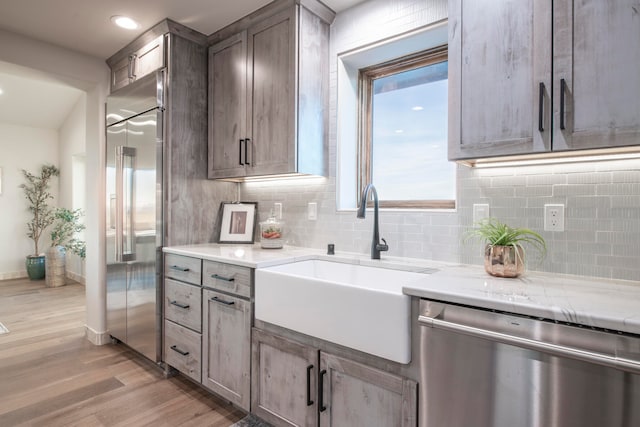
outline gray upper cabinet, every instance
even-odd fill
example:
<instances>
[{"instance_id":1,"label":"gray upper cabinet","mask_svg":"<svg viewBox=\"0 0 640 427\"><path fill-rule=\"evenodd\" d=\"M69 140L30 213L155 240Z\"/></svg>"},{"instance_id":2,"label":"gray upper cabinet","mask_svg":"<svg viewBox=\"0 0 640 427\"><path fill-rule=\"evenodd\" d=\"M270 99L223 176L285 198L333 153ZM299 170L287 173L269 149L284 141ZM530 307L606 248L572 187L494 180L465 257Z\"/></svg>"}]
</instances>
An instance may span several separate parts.
<instances>
[{"instance_id":1,"label":"gray upper cabinet","mask_svg":"<svg viewBox=\"0 0 640 427\"><path fill-rule=\"evenodd\" d=\"M602 1L598 0L557 0L553 2L554 12L554 117L553 150L568 150L635 145L640 144L640 5L637 0Z\"/></svg>"},{"instance_id":2,"label":"gray upper cabinet","mask_svg":"<svg viewBox=\"0 0 640 427\"><path fill-rule=\"evenodd\" d=\"M321 175L325 174L327 149L326 144L328 121L328 85L329 25L334 16L333 12L315 0L298 1L290 0L279 0L210 37L209 62L209 178L213 179L299 173Z\"/></svg>"},{"instance_id":3,"label":"gray upper cabinet","mask_svg":"<svg viewBox=\"0 0 640 427\"><path fill-rule=\"evenodd\" d=\"M459 159L539 152L550 150L551 43L551 3L534 0L498 0L473 1L449 0L449 159ZM538 118L542 108L542 123L541 127Z\"/></svg>"},{"instance_id":4,"label":"gray upper cabinet","mask_svg":"<svg viewBox=\"0 0 640 427\"><path fill-rule=\"evenodd\" d=\"M637 145L640 140L640 22L637 18L637 0L606 2L595 0L519 1L515 0L483 1L449 0L449 159L454 160L496 156Z\"/></svg>"},{"instance_id":5,"label":"gray upper cabinet","mask_svg":"<svg viewBox=\"0 0 640 427\"><path fill-rule=\"evenodd\" d=\"M124 54L121 58L110 64L111 68L111 91L114 91L129 84L130 83L159 69L164 67L165 63L164 40L164 36L160 35L150 42L138 49L133 49L129 52Z\"/></svg>"},{"instance_id":6,"label":"gray upper cabinet","mask_svg":"<svg viewBox=\"0 0 640 427\"><path fill-rule=\"evenodd\" d=\"M242 32L214 45L209 48L209 149L208 154L209 178L224 177L237 177L244 176L246 172L244 154L245 147L246 123L247 53L246 31Z\"/></svg>"}]
</instances>

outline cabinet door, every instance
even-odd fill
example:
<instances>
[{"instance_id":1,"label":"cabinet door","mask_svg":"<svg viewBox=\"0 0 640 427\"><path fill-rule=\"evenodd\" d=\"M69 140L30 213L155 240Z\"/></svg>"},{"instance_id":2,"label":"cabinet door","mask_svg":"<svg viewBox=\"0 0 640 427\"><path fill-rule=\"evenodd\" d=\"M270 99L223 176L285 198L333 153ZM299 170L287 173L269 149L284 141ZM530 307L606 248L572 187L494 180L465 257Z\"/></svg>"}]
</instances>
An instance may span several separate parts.
<instances>
[{"instance_id":1,"label":"cabinet door","mask_svg":"<svg viewBox=\"0 0 640 427\"><path fill-rule=\"evenodd\" d=\"M127 85L132 81L131 68L131 57L127 56L118 62L114 64L111 70L111 90L112 92L123 87Z\"/></svg>"},{"instance_id":2,"label":"cabinet door","mask_svg":"<svg viewBox=\"0 0 640 427\"><path fill-rule=\"evenodd\" d=\"M251 319L251 303L243 299L205 289L203 293L203 385L244 409L248 411L250 403Z\"/></svg>"},{"instance_id":3,"label":"cabinet door","mask_svg":"<svg viewBox=\"0 0 640 427\"><path fill-rule=\"evenodd\" d=\"M551 91L551 8L549 2L532 0L487 0L473 1L449 0L449 159L473 158L548 151L550 147Z\"/></svg>"},{"instance_id":4,"label":"cabinet door","mask_svg":"<svg viewBox=\"0 0 640 427\"><path fill-rule=\"evenodd\" d=\"M246 30L209 48L208 68L209 72L209 130L208 175L210 179L219 178L240 177L246 175L245 166L249 159L248 146L246 130L247 47Z\"/></svg>"},{"instance_id":5,"label":"cabinet door","mask_svg":"<svg viewBox=\"0 0 640 427\"><path fill-rule=\"evenodd\" d=\"M640 142L640 18L640 6L636 0L603 1L599 0L563 0L554 2L554 131L553 150L565 150L636 145ZM565 81L564 94L560 85Z\"/></svg>"},{"instance_id":6,"label":"cabinet door","mask_svg":"<svg viewBox=\"0 0 640 427\"><path fill-rule=\"evenodd\" d=\"M248 67L252 82L249 86L247 115L249 119L248 124L250 175L263 175L295 172L295 126L297 118L295 107L296 75L296 52L295 48L296 34L296 20L293 9L276 15L261 22L248 30Z\"/></svg>"},{"instance_id":7,"label":"cabinet door","mask_svg":"<svg viewBox=\"0 0 640 427\"><path fill-rule=\"evenodd\" d=\"M319 403L320 419L320 426L378 427L405 427L417 425L416 413L417 403L417 384L413 381L339 357L321 352L319 380L321 385L318 393L323 393Z\"/></svg>"},{"instance_id":8,"label":"cabinet door","mask_svg":"<svg viewBox=\"0 0 640 427\"><path fill-rule=\"evenodd\" d=\"M316 374L317 368L317 350L289 340L275 336L254 328L253 332L252 359L252 412L275 426L300 426L311 427L317 424Z\"/></svg>"},{"instance_id":9,"label":"cabinet door","mask_svg":"<svg viewBox=\"0 0 640 427\"><path fill-rule=\"evenodd\" d=\"M137 51L135 53L132 73L134 79L138 79L155 71L163 67L164 67L164 36L160 36Z\"/></svg>"}]
</instances>

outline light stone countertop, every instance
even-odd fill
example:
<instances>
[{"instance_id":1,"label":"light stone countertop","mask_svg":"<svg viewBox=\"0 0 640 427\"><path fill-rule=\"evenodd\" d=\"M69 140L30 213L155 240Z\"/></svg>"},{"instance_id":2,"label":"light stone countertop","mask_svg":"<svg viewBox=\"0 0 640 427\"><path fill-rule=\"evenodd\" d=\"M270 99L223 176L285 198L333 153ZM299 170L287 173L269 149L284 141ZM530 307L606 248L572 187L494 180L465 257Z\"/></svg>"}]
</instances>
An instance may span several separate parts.
<instances>
[{"instance_id":1,"label":"light stone countertop","mask_svg":"<svg viewBox=\"0 0 640 427\"><path fill-rule=\"evenodd\" d=\"M336 251L336 255L327 255L325 250L286 246L282 249L261 249L259 244L242 245L203 244L163 248L164 252L229 263L254 268L263 268L302 260L319 259L427 273L424 278L404 286L403 291L406 295L537 317L636 334L640 335L640 282L602 279L598 278L535 272L528 272L520 278L510 279L492 277L485 272L482 266L464 265L417 259L382 256L383 260L370 260L368 254L359 254Z\"/></svg>"}]
</instances>

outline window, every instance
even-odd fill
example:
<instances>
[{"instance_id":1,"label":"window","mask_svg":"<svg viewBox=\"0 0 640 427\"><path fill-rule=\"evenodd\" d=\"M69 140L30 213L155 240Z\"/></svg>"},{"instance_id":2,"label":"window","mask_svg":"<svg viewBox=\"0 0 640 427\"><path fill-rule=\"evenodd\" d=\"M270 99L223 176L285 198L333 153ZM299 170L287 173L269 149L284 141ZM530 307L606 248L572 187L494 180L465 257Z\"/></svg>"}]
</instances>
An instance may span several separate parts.
<instances>
[{"instance_id":1,"label":"window","mask_svg":"<svg viewBox=\"0 0 640 427\"><path fill-rule=\"evenodd\" d=\"M448 106L447 85L448 81L447 50L443 47L362 69L359 74L360 120L359 133L358 166L358 188L360 192L369 181L375 184L382 207L399 208L455 208L455 163L447 161L447 116Z\"/></svg>"}]
</instances>

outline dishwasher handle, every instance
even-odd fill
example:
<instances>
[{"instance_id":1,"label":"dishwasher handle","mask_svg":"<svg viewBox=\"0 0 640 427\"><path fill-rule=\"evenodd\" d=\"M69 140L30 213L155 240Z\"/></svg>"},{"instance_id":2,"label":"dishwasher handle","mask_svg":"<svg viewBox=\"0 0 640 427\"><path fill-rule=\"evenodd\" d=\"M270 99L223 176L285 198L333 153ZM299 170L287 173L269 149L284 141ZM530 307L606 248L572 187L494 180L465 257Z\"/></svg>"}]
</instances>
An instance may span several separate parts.
<instances>
[{"instance_id":1,"label":"dishwasher handle","mask_svg":"<svg viewBox=\"0 0 640 427\"><path fill-rule=\"evenodd\" d=\"M427 316L419 315L419 322L424 326L467 335L480 338L499 343L511 345L552 355L564 357L614 368L638 374L640 371L640 363L636 361L556 344L543 342L527 338L520 337L475 327L451 322Z\"/></svg>"}]
</instances>

